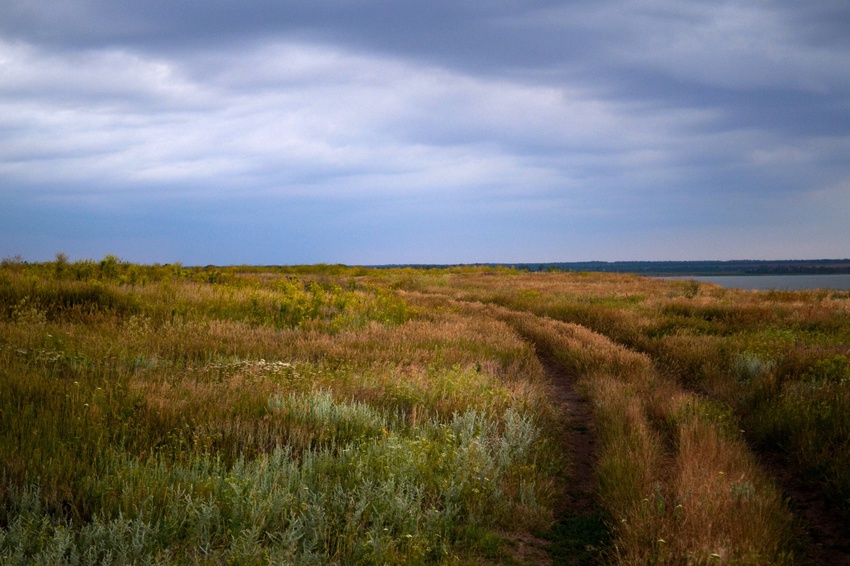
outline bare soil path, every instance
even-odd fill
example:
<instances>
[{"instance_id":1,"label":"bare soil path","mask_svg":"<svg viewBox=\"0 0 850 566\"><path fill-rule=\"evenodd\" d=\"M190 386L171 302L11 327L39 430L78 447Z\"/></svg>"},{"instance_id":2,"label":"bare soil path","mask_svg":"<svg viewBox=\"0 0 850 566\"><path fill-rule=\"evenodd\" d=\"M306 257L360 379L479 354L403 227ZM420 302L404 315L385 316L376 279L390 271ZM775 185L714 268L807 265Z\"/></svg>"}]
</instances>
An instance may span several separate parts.
<instances>
[{"instance_id":1,"label":"bare soil path","mask_svg":"<svg viewBox=\"0 0 850 566\"><path fill-rule=\"evenodd\" d=\"M549 553L553 564L560 565L601 563L603 550L609 538L608 528L596 500L595 482L596 438L593 416L590 405L577 390L575 380L564 371L554 356L538 348L538 356L555 390L555 400L568 417L570 423L563 433L563 442L571 459L571 464L567 489L557 511L558 521L549 536L550 544Z\"/></svg>"},{"instance_id":2,"label":"bare soil path","mask_svg":"<svg viewBox=\"0 0 850 566\"><path fill-rule=\"evenodd\" d=\"M756 451L765 469L770 472L788 499L790 509L802 521L797 530L804 540L809 560L814 565L850 566L850 524L838 509L827 500L823 493L814 485L794 473L790 465L775 453Z\"/></svg>"}]
</instances>

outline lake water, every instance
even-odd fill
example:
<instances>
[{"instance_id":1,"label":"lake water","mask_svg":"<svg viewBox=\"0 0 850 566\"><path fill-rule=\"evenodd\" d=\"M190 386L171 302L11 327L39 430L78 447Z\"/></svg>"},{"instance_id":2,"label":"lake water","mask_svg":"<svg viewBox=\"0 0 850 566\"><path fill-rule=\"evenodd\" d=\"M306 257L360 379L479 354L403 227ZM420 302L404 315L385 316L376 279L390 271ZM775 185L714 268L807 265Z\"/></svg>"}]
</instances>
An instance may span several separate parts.
<instances>
[{"instance_id":1,"label":"lake water","mask_svg":"<svg viewBox=\"0 0 850 566\"><path fill-rule=\"evenodd\" d=\"M752 290L802 290L821 289L850 290L850 274L831 274L829 275L764 275L742 276L692 276L660 277L664 279L676 279L693 280L718 284L724 287Z\"/></svg>"}]
</instances>

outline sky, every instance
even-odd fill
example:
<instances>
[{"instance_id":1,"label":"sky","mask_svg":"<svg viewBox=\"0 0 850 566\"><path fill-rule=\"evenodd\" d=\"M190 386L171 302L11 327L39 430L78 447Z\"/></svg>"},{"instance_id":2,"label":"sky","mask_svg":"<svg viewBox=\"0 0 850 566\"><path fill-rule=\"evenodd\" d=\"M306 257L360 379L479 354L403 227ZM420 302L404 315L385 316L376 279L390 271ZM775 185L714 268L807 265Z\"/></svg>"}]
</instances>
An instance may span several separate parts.
<instances>
[{"instance_id":1,"label":"sky","mask_svg":"<svg viewBox=\"0 0 850 566\"><path fill-rule=\"evenodd\" d=\"M126 261L193 265L346 263L355 264L847 258L850 250L850 4L845 0L622 0L183 0L6 0L0 3L0 256L48 262L60 251L74 261L114 254Z\"/></svg>"}]
</instances>

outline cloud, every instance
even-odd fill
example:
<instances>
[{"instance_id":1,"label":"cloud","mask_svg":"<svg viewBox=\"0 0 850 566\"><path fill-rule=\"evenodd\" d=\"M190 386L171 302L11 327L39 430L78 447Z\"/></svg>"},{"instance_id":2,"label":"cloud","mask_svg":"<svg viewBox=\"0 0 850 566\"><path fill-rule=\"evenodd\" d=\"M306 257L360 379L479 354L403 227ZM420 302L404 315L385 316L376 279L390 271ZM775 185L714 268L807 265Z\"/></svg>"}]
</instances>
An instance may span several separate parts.
<instances>
[{"instance_id":1,"label":"cloud","mask_svg":"<svg viewBox=\"0 0 850 566\"><path fill-rule=\"evenodd\" d=\"M726 226L734 234L801 210L802 222L818 222L814 194L839 199L850 175L849 41L843 23L850 20L843 2L806 3L681 2L674 5L656 0L487 2L438 0L430 3L320 2L127 2L34 0L0 5L0 193L22 215L36 215L39 207L67 207L78 215L124 214L127 226L153 225L163 202L193 212L195 222L209 232L226 211L227 226L259 222L273 232L272 210L300 209L299 228L319 242L308 253L340 253L366 262L414 247L435 261L456 241L465 241L455 260L503 252L516 262L542 242L552 260L584 243L590 260L638 245L640 233L655 243L677 230L679 243L702 239L711 227ZM321 235L320 226L337 225L355 236L336 239ZM831 219L820 233L845 236ZM190 253L203 256L201 242Z\"/></svg>"},{"instance_id":2,"label":"cloud","mask_svg":"<svg viewBox=\"0 0 850 566\"><path fill-rule=\"evenodd\" d=\"M773 4L728 2L713 4L683 2L671 7L665 3L632 1L608 10L601 16L594 12L594 20L587 19L584 23L616 31L618 40L609 44L606 49L609 59L626 65L655 70L664 75L707 86L735 90L750 90L764 88L787 88L804 91L823 91L850 84L850 72L841 61L841 53L826 46L807 43L794 33L794 23L788 12Z\"/></svg>"},{"instance_id":3,"label":"cloud","mask_svg":"<svg viewBox=\"0 0 850 566\"><path fill-rule=\"evenodd\" d=\"M18 45L3 45L4 97L6 137L0 139L1 174L29 183L68 184L95 190L154 183L230 189L250 178L254 191L296 194L329 192L396 193L526 184L536 187L563 185L587 174L583 169L594 161L594 152L603 152L605 160L628 168L663 159L662 131L670 135L684 123L705 120L699 112L632 113L632 108L603 102L585 91L465 76L439 67L422 67L402 60L347 53L325 46L272 43L241 52L208 53L175 61L113 50L59 53Z\"/></svg>"}]
</instances>

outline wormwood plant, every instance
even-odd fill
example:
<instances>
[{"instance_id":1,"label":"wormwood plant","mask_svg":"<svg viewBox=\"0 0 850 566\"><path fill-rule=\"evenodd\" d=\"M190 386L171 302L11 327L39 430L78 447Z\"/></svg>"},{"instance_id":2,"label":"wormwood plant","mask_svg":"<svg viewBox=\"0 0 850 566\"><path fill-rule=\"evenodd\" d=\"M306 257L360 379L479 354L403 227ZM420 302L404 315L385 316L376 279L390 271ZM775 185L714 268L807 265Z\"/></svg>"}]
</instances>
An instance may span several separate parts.
<instances>
[{"instance_id":1,"label":"wormwood plant","mask_svg":"<svg viewBox=\"0 0 850 566\"><path fill-rule=\"evenodd\" d=\"M272 412L287 412L290 419L337 431L346 430L351 440L334 437L327 446L295 453L283 445L251 461L240 459L228 467L213 455L196 455L177 465L158 457L144 462L126 455L112 454L89 490L102 496L101 505L90 521L78 528L73 521L48 512L36 487L11 488L1 517L6 527L0 540L1 555L9 563L122 563L142 560L149 554L164 560L183 553L188 557L217 556L227 561L252 562L323 563L329 560L350 563L408 563L440 561L451 555L452 547L468 527L493 525L493 514L507 518L516 504L504 499L503 479L523 465L539 432L529 419L511 411L500 433L498 422L472 411L443 422L432 420L398 431L398 419L360 404L336 403L324 392L306 396L273 397L268 401ZM526 494L534 493L533 478L521 479Z\"/></svg>"}]
</instances>

